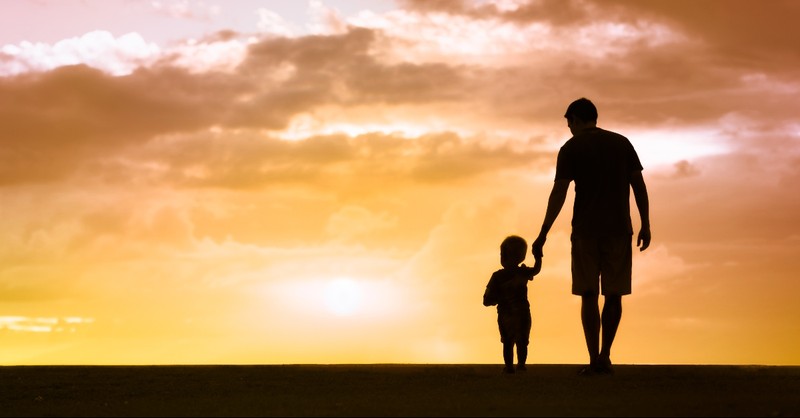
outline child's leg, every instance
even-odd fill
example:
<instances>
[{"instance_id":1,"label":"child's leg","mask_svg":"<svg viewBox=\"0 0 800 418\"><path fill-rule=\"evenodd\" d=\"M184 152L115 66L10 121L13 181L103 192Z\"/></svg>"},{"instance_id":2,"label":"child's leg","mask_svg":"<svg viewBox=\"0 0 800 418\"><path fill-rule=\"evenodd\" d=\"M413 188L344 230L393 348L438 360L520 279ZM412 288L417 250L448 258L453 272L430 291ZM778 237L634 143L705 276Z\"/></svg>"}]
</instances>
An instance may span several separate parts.
<instances>
[{"instance_id":1,"label":"child's leg","mask_svg":"<svg viewBox=\"0 0 800 418\"><path fill-rule=\"evenodd\" d=\"M528 355L528 346L530 339L530 335L532 327L532 321L530 311L530 309L521 316L521 320L517 343L517 351L518 369L525 370L525 367Z\"/></svg>"},{"instance_id":2,"label":"child's leg","mask_svg":"<svg viewBox=\"0 0 800 418\"><path fill-rule=\"evenodd\" d=\"M513 367L514 361L514 343L503 343L503 356L505 365L509 367Z\"/></svg>"},{"instance_id":3,"label":"child's leg","mask_svg":"<svg viewBox=\"0 0 800 418\"><path fill-rule=\"evenodd\" d=\"M526 364L527 357L528 353L528 349L527 344L523 343L518 343L517 346L517 355L518 365L523 366L527 365Z\"/></svg>"},{"instance_id":4,"label":"child's leg","mask_svg":"<svg viewBox=\"0 0 800 418\"><path fill-rule=\"evenodd\" d=\"M511 374L515 373L514 362L514 342L508 343L503 342L503 356L505 365L503 371L504 374Z\"/></svg>"}]
</instances>

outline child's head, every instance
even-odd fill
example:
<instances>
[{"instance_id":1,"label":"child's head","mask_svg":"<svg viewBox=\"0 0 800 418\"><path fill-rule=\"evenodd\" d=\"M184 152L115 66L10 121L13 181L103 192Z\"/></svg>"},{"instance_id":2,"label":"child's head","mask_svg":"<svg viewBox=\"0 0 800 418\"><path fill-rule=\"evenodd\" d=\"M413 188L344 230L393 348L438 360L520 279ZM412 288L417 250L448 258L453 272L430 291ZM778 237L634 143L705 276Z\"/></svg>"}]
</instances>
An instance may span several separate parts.
<instances>
[{"instance_id":1,"label":"child's head","mask_svg":"<svg viewBox=\"0 0 800 418\"><path fill-rule=\"evenodd\" d=\"M501 256L501 265L505 268L515 267L524 261L527 253L527 243L525 239L519 236L511 235L504 239L500 246Z\"/></svg>"}]
</instances>

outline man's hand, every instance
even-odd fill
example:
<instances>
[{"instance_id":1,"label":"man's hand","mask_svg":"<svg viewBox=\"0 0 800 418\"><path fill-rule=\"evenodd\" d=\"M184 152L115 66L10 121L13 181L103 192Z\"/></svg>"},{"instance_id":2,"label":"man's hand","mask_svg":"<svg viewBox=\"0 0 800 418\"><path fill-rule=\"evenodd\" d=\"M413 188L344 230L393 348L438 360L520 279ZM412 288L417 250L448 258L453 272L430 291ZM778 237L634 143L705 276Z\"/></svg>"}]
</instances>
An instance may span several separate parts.
<instances>
[{"instance_id":1,"label":"man's hand","mask_svg":"<svg viewBox=\"0 0 800 418\"><path fill-rule=\"evenodd\" d=\"M649 227L647 228L642 228L639 233L637 239L637 246L642 251L646 250L649 246L651 241L651 233Z\"/></svg>"},{"instance_id":2,"label":"man's hand","mask_svg":"<svg viewBox=\"0 0 800 418\"><path fill-rule=\"evenodd\" d=\"M543 256L543 247L545 243L546 239L546 236L541 235L536 238L532 245L532 255L536 258L542 258Z\"/></svg>"}]
</instances>

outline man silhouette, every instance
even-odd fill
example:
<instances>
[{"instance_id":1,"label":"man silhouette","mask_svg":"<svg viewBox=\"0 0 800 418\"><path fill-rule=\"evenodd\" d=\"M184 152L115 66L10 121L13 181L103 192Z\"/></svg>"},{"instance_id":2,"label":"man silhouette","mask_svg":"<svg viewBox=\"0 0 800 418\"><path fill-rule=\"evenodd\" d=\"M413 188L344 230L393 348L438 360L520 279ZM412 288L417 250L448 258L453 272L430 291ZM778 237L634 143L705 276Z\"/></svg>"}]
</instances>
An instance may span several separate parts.
<instances>
[{"instance_id":1,"label":"man silhouette","mask_svg":"<svg viewBox=\"0 0 800 418\"><path fill-rule=\"evenodd\" d=\"M570 182L575 181L575 195L571 235L572 293L582 297L581 319L590 361L579 373L584 375L613 373L610 352L622 315L621 297L631 293L632 243L632 228L629 199L632 188L641 221L641 228L637 238L637 246L643 252L649 245L651 240L648 195L638 155L626 137L597 127L597 109L591 101L581 97L569 105L564 116L573 136L559 150L553 187L550 194L544 219L539 235L532 244L532 252L535 257L542 257L547 235L563 206ZM599 293L605 297L601 316L599 306ZM602 330L602 349L599 343Z\"/></svg>"}]
</instances>

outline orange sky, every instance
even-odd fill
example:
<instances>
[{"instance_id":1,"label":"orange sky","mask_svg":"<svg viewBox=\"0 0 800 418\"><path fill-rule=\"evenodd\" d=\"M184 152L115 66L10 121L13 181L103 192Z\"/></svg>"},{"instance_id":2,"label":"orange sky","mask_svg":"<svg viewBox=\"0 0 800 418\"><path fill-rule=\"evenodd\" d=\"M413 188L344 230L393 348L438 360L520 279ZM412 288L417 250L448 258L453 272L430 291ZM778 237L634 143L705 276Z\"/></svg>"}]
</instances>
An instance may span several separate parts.
<instances>
[{"instance_id":1,"label":"orange sky","mask_svg":"<svg viewBox=\"0 0 800 418\"><path fill-rule=\"evenodd\" d=\"M800 51L800 1L523 1L227 1L41 0L4 2L0 20L0 365L32 364L323 363L500 363L502 358L494 308L482 307L483 287L499 264L498 244L509 233L533 239L541 224L560 146L570 135L562 115L570 101L585 95L598 105L599 126L626 134L640 154L650 195L653 241L650 250L635 254L633 294L623 299L624 313L612 354L615 363L800 365L800 305L796 301L800 255ZM579 315L580 299L570 294L569 243L572 191L546 245L543 272L528 286L534 319L530 363L584 363L586 355Z\"/></svg>"}]
</instances>

